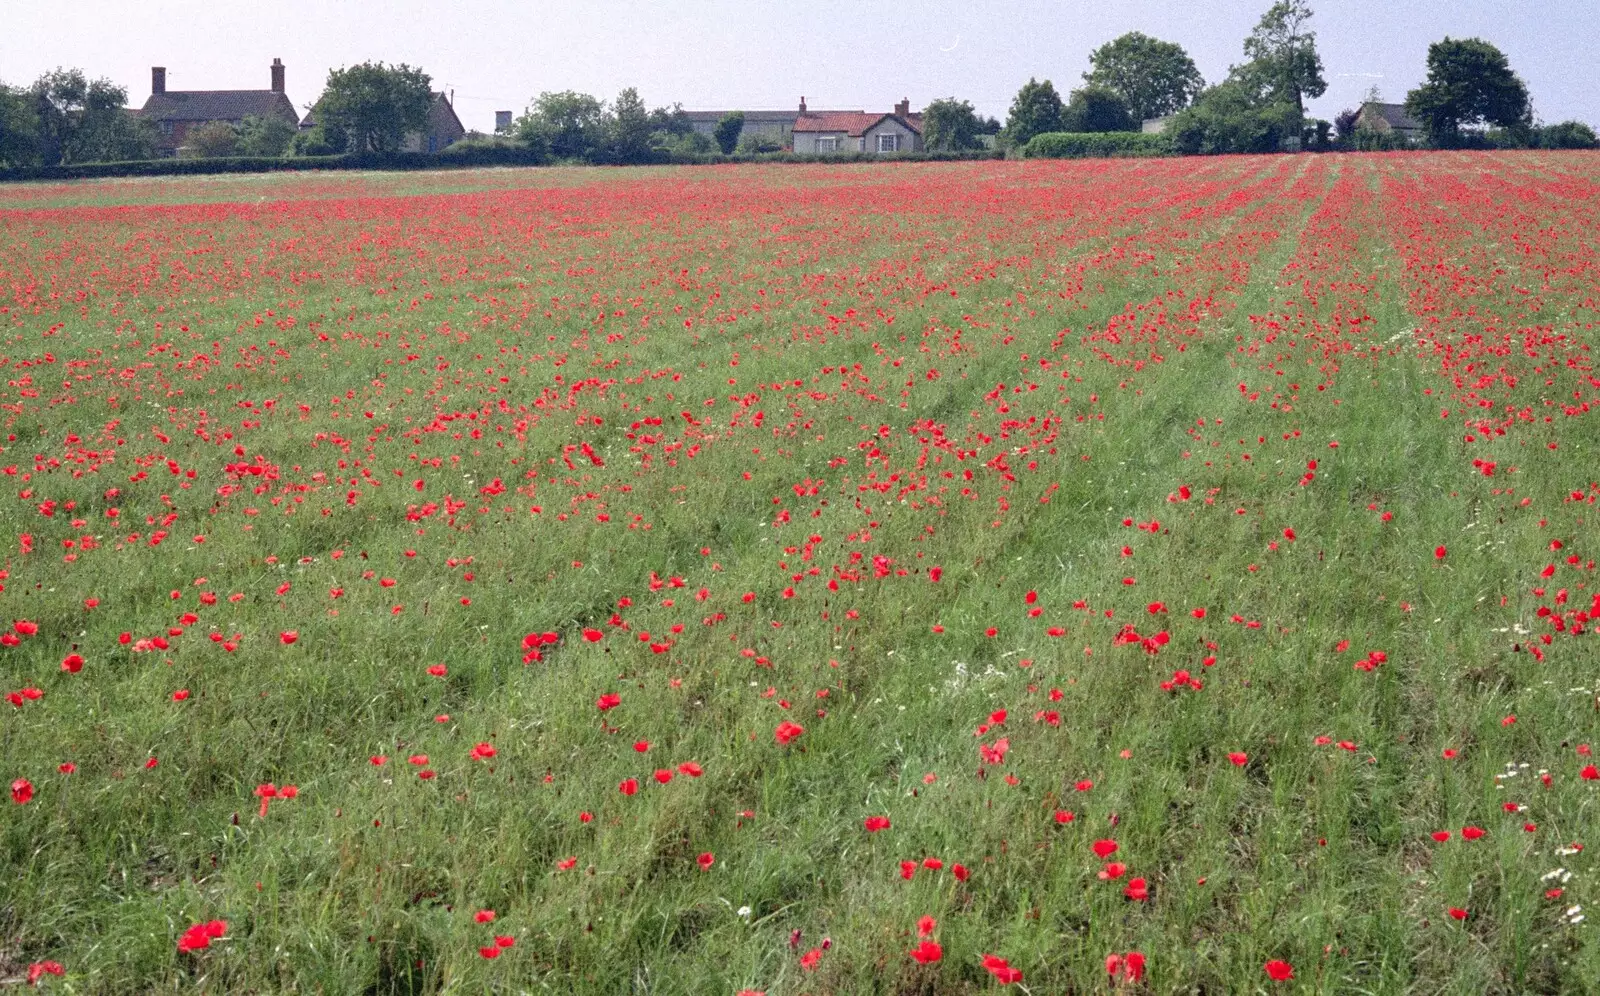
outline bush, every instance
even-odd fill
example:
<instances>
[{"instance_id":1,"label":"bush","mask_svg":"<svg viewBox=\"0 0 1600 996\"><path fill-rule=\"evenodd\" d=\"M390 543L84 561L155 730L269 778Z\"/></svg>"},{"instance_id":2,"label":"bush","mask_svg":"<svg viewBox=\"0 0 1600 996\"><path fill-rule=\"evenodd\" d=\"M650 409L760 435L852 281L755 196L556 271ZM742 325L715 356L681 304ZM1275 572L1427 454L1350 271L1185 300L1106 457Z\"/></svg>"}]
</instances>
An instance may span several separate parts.
<instances>
[{"instance_id":1,"label":"bush","mask_svg":"<svg viewBox=\"0 0 1600 996\"><path fill-rule=\"evenodd\" d=\"M1596 132L1589 125L1575 121L1567 121L1543 127L1539 131L1538 146L1548 149L1593 149L1597 147Z\"/></svg>"},{"instance_id":2,"label":"bush","mask_svg":"<svg viewBox=\"0 0 1600 996\"><path fill-rule=\"evenodd\" d=\"M735 154L742 155L757 155L784 151L785 147L779 139L771 135L752 131L748 133L741 135L735 147Z\"/></svg>"},{"instance_id":3,"label":"bush","mask_svg":"<svg viewBox=\"0 0 1600 996\"><path fill-rule=\"evenodd\" d=\"M238 132L234 126L225 121L211 121L200 125L189 132L184 146L179 150L179 154L185 158L218 158L231 157L236 154L238 143Z\"/></svg>"},{"instance_id":4,"label":"bush","mask_svg":"<svg viewBox=\"0 0 1600 996\"><path fill-rule=\"evenodd\" d=\"M1084 133L1053 132L1038 134L1022 148L1023 158L1091 158L1158 157L1174 155L1171 141L1165 135L1126 132Z\"/></svg>"},{"instance_id":5,"label":"bush","mask_svg":"<svg viewBox=\"0 0 1600 996\"><path fill-rule=\"evenodd\" d=\"M1300 136L1303 122L1301 112L1291 103L1260 103L1247 89L1236 83L1225 83L1207 90L1194 105L1178 113L1169 124L1166 132L1177 152L1185 155L1246 154L1279 152L1284 136Z\"/></svg>"}]
</instances>

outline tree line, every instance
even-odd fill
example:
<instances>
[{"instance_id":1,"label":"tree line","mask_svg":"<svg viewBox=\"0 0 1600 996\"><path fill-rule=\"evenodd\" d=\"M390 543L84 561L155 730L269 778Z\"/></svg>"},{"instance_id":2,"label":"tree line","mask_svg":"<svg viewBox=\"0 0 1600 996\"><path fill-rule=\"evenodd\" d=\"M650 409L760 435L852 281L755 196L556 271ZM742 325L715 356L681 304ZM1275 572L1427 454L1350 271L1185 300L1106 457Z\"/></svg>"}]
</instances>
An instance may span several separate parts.
<instances>
[{"instance_id":1,"label":"tree line","mask_svg":"<svg viewBox=\"0 0 1600 996\"><path fill-rule=\"evenodd\" d=\"M1050 80L1031 79L1018 90L1005 122L980 117L970 102L953 97L932 101L923 111L924 144L932 152L957 152L992 147L1020 151L1039 135L1138 132L1143 121L1165 117L1165 141L1180 154L1251 153L1307 149L1394 147L1402 140L1364 120L1359 108L1343 111L1332 122L1306 118L1304 101L1322 96L1327 87L1308 0L1275 0L1243 43L1244 60L1210 86L1182 46L1134 31L1091 51L1082 84L1063 99ZM708 136L696 130L680 105L650 108L631 86L610 101L574 91L540 93L504 132L456 143L460 152L491 146L513 147L543 162L644 163L714 155L758 154L784 151L777 138L744 129L743 112L729 112ZM394 152L425 123L431 99L431 78L416 67L370 62L331 71L307 129L274 117L208 123L190 131L184 152L198 156L293 156ZM1426 130L1427 144L1437 148L1482 147L1593 148L1595 132L1581 122L1537 125L1529 92L1503 53L1488 41L1446 38L1429 46L1426 81L1407 95L1404 107ZM29 166L151 159L160 139L151 123L126 112L127 90L104 79L90 81L79 69L56 69L23 88L0 84L0 166Z\"/></svg>"},{"instance_id":2,"label":"tree line","mask_svg":"<svg viewBox=\"0 0 1600 996\"><path fill-rule=\"evenodd\" d=\"M1381 132L1362 119L1360 107L1344 111L1333 122L1306 118L1305 100L1322 96L1328 88L1311 21L1315 13L1306 0L1276 0L1243 43L1244 59L1221 82L1208 86L1183 47L1133 31L1092 51L1083 85L1063 100L1050 81L1030 79L1017 93L1000 136L1003 145L1019 149L1040 134L1139 131L1143 121L1168 117L1162 132L1180 154L1255 153L1290 149L1379 148L1401 144L1391 132ZM1497 47L1480 39L1446 39L1429 46L1426 81L1407 95L1404 107L1425 128L1428 144L1439 149L1472 146L1574 148L1595 148L1595 134L1585 123L1570 121L1544 127L1535 123L1529 90ZM959 147L931 131L926 135L930 148ZM1375 90L1368 100L1382 101Z\"/></svg>"}]
</instances>

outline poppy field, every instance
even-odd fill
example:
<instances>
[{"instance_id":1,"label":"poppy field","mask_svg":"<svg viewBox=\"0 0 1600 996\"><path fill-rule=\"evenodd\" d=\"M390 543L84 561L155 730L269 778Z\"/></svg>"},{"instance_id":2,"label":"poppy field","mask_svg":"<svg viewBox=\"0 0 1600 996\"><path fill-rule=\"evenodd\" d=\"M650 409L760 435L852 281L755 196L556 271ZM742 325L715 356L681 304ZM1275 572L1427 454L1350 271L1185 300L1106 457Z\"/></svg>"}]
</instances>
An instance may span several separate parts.
<instances>
[{"instance_id":1,"label":"poppy field","mask_svg":"<svg viewBox=\"0 0 1600 996\"><path fill-rule=\"evenodd\" d=\"M1595 806L1600 786L1600 520L1600 157L1583 153L1435 153L1149 160L255 176L0 187L0 662L7 701L0 737L0 981L61 992L582 993L1576 993L1600 991Z\"/></svg>"}]
</instances>

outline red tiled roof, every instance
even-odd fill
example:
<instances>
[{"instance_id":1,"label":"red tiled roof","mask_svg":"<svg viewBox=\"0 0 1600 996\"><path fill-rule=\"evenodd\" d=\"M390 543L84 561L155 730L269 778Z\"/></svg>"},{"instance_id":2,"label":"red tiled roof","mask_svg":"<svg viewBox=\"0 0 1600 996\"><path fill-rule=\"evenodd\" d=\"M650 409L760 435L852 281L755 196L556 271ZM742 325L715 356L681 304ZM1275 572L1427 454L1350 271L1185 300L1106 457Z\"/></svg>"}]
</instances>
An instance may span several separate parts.
<instances>
[{"instance_id":1,"label":"red tiled roof","mask_svg":"<svg viewBox=\"0 0 1600 996\"><path fill-rule=\"evenodd\" d=\"M830 112L821 114L809 114L798 117L793 130L797 132L843 132L851 137L859 137L886 118L893 118L920 134L920 125L897 115L882 113Z\"/></svg>"}]
</instances>

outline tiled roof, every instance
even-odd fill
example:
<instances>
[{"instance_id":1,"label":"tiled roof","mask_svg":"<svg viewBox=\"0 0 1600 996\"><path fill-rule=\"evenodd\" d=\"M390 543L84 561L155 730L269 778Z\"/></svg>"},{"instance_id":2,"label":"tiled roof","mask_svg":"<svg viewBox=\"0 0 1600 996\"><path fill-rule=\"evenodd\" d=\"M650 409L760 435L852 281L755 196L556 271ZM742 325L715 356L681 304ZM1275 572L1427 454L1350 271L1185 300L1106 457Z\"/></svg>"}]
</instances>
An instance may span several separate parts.
<instances>
[{"instance_id":1,"label":"tiled roof","mask_svg":"<svg viewBox=\"0 0 1600 996\"><path fill-rule=\"evenodd\" d=\"M141 117L152 122L171 121L195 121L240 120L249 116L276 116L292 121L298 120L299 115L285 94L271 90L224 90L220 91L168 91L151 95L139 112Z\"/></svg>"},{"instance_id":2,"label":"tiled roof","mask_svg":"<svg viewBox=\"0 0 1600 996\"><path fill-rule=\"evenodd\" d=\"M1391 128L1405 130L1423 130L1425 126L1408 115L1403 104L1370 102L1366 104L1364 109L1372 112L1379 116L1389 124Z\"/></svg>"},{"instance_id":3,"label":"tiled roof","mask_svg":"<svg viewBox=\"0 0 1600 996\"><path fill-rule=\"evenodd\" d=\"M797 110L775 111L768 110L763 111L743 111L746 122L765 123L792 123L800 116ZM685 111L685 115L692 122L705 122L716 123L733 111L723 110L714 110L710 111ZM821 114L848 113L863 113L858 111L852 112L820 111L814 113Z\"/></svg>"},{"instance_id":4,"label":"tiled roof","mask_svg":"<svg viewBox=\"0 0 1600 996\"><path fill-rule=\"evenodd\" d=\"M920 115L902 117L893 114L853 112L822 112L799 117L794 126L794 131L803 133L842 132L851 137L859 137L885 119L894 119L921 134L920 120L913 122L912 118L920 119Z\"/></svg>"}]
</instances>

